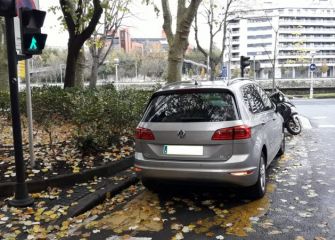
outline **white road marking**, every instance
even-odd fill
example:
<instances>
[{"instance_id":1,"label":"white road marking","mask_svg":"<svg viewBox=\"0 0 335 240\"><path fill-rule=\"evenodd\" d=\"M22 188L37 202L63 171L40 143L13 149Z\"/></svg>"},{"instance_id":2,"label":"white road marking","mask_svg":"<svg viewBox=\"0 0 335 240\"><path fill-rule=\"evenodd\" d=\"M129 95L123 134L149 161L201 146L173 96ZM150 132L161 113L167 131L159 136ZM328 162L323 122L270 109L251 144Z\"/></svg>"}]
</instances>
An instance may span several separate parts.
<instances>
[{"instance_id":1,"label":"white road marking","mask_svg":"<svg viewBox=\"0 0 335 240\"><path fill-rule=\"evenodd\" d=\"M313 117L310 119L317 120L321 119L325 119L328 117L324 116L315 116L317 117Z\"/></svg>"},{"instance_id":2,"label":"white road marking","mask_svg":"<svg viewBox=\"0 0 335 240\"><path fill-rule=\"evenodd\" d=\"M325 124L323 125L318 125L319 128L335 128L335 125L328 124L330 125Z\"/></svg>"},{"instance_id":3,"label":"white road marking","mask_svg":"<svg viewBox=\"0 0 335 240\"><path fill-rule=\"evenodd\" d=\"M302 128L305 129L312 129L312 127L308 118L304 117L300 115L298 117L302 125Z\"/></svg>"}]
</instances>

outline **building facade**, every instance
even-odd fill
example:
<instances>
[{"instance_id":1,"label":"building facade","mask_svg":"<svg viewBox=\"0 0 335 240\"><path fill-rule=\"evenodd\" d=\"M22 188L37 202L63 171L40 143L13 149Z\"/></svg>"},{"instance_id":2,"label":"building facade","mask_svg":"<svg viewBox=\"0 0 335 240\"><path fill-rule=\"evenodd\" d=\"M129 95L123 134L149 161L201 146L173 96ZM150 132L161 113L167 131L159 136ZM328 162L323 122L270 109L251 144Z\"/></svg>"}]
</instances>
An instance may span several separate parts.
<instances>
[{"instance_id":1,"label":"building facade","mask_svg":"<svg viewBox=\"0 0 335 240\"><path fill-rule=\"evenodd\" d=\"M229 39L227 44L229 48L225 56L226 62L230 62L231 77L239 76L240 60L240 56L249 56L253 66L253 59L260 63L260 70L256 71L256 79L272 79L273 73L277 79L299 79L311 77L309 67L312 62L316 63L317 69L314 73L314 77L335 77L335 9L329 1L314 1L305 6L299 7L279 7L273 4L270 6L249 11L241 17L241 13L237 13L230 22L228 30L229 34Z\"/></svg>"}]
</instances>

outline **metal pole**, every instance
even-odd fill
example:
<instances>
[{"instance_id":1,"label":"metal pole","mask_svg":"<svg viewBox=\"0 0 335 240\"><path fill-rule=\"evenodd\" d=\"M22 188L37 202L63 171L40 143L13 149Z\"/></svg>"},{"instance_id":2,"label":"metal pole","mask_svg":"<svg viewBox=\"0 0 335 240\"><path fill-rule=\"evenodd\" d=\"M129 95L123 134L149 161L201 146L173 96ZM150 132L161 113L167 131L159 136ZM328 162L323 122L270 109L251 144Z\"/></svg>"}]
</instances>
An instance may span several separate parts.
<instances>
[{"instance_id":1,"label":"metal pole","mask_svg":"<svg viewBox=\"0 0 335 240\"><path fill-rule=\"evenodd\" d=\"M26 60L25 63L25 71L26 91L27 111L28 121L29 141L29 145L30 161L32 168L35 167L35 162L34 147L33 128L32 106L31 92L30 79L30 75L29 60Z\"/></svg>"},{"instance_id":2,"label":"metal pole","mask_svg":"<svg viewBox=\"0 0 335 240\"><path fill-rule=\"evenodd\" d=\"M255 66L256 68L255 60L255 56L253 56L253 63L254 77L254 82L256 79L256 71Z\"/></svg>"},{"instance_id":3,"label":"metal pole","mask_svg":"<svg viewBox=\"0 0 335 240\"><path fill-rule=\"evenodd\" d=\"M118 80L118 64L115 64L115 78L116 90L118 90L118 83L119 85Z\"/></svg>"},{"instance_id":4,"label":"metal pole","mask_svg":"<svg viewBox=\"0 0 335 240\"><path fill-rule=\"evenodd\" d=\"M313 89L314 75L314 71L309 70L311 71L311 77L310 92L310 99L314 98L313 97ZM314 54L312 54L312 64L314 64Z\"/></svg>"},{"instance_id":5,"label":"metal pole","mask_svg":"<svg viewBox=\"0 0 335 240\"><path fill-rule=\"evenodd\" d=\"M209 70L210 72L209 67L209 62L210 58L211 57L207 56L207 80L210 80L210 75Z\"/></svg>"},{"instance_id":6,"label":"metal pole","mask_svg":"<svg viewBox=\"0 0 335 240\"><path fill-rule=\"evenodd\" d=\"M60 63L60 75L61 83L63 83L62 70L62 65Z\"/></svg>"},{"instance_id":7,"label":"metal pole","mask_svg":"<svg viewBox=\"0 0 335 240\"><path fill-rule=\"evenodd\" d=\"M136 81L138 78L138 68L137 61L135 61L135 65L136 77Z\"/></svg>"},{"instance_id":8,"label":"metal pole","mask_svg":"<svg viewBox=\"0 0 335 240\"><path fill-rule=\"evenodd\" d=\"M13 133L14 147L15 157L16 177L15 194L13 199L9 201L9 205L16 207L24 207L32 205L34 201L29 195L28 192L27 185L25 181L25 166L23 158L22 142L22 138L20 118L19 101L18 91L17 68L17 59L15 42L14 23L14 19L11 17L5 17L6 27L7 45L8 67L9 78L10 92L11 105L12 123Z\"/></svg>"}]
</instances>

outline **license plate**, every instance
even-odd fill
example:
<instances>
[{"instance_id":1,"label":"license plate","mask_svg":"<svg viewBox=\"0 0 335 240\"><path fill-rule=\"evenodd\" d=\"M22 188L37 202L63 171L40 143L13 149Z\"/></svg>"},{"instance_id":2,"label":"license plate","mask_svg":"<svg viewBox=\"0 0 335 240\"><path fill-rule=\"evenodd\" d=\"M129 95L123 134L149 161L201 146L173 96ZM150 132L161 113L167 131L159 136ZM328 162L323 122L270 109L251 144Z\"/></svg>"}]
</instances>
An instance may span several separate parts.
<instances>
[{"instance_id":1,"label":"license plate","mask_svg":"<svg viewBox=\"0 0 335 240\"><path fill-rule=\"evenodd\" d=\"M203 146L195 146L177 145L164 145L163 150L163 154L168 155L183 155L198 156L202 156L203 154Z\"/></svg>"}]
</instances>

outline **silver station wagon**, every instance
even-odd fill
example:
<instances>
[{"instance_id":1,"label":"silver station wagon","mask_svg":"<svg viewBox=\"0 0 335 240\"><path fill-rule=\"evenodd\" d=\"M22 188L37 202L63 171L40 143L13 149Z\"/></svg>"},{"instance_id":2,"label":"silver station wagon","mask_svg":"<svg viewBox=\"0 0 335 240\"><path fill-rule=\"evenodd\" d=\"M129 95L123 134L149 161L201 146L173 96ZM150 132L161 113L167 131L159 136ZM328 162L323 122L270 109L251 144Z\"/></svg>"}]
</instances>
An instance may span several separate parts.
<instances>
[{"instance_id":1,"label":"silver station wagon","mask_svg":"<svg viewBox=\"0 0 335 240\"><path fill-rule=\"evenodd\" d=\"M285 151L285 141L282 118L265 92L256 82L245 79L236 79L228 81L184 82L174 83L166 86L154 93L136 130L135 170L145 186L150 189L158 189L160 181L187 182L212 182L245 187L252 198L262 198L266 191L266 169L274 158Z\"/></svg>"}]
</instances>

